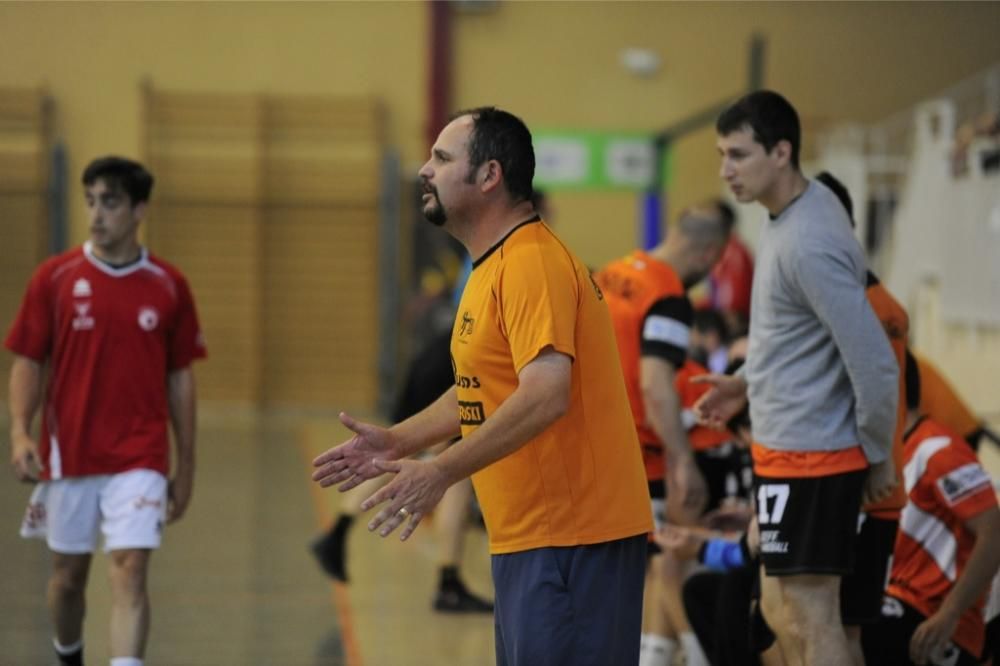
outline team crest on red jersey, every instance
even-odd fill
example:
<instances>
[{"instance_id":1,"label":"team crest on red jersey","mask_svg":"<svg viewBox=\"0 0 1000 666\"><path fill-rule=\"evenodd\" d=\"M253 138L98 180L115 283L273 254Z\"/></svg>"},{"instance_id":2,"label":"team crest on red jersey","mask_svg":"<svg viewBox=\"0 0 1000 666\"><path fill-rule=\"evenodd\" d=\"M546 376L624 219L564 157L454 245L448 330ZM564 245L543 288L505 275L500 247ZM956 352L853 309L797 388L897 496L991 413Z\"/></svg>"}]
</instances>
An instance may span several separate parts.
<instances>
[{"instance_id":1,"label":"team crest on red jersey","mask_svg":"<svg viewBox=\"0 0 1000 666\"><path fill-rule=\"evenodd\" d=\"M92 291L90 283L86 278L78 278L74 284L73 289L73 296L79 298L83 298L92 296Z\"/></svg>"},{"instance_id":2,"label":"team crest on red jersey","mask_svg":"<svg viewBox=\"0 0 1000 666\"><path fill-rule=\"evenodd\" d=\"M159 320L159 315L156 309L149 306L145 306L140 309L138 315L138 323L141 328L146 331L152 331L157 327Z\"/></svg>"}]
</instances>

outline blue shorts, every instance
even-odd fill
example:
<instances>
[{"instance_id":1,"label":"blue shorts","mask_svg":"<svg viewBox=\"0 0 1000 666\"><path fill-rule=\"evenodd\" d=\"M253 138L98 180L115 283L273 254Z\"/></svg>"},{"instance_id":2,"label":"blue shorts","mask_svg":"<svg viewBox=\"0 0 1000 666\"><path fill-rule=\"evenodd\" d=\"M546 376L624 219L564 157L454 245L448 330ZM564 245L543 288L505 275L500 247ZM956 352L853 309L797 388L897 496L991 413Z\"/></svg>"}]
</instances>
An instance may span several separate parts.
<instances>
[{"instance_id":1,"label":"blue shorts","mask_svg":"<svg viewBox=\"0 0 1000 666\"><path fill-rule=\"evenodd\" d=\"M602 543L570 547L549 547L492 556L492 570L495 587L495 628L496 662L498 666L536 666L636 664L639 658L643 588L645 574L647 534Z\"/></svg>"}]
</instances>

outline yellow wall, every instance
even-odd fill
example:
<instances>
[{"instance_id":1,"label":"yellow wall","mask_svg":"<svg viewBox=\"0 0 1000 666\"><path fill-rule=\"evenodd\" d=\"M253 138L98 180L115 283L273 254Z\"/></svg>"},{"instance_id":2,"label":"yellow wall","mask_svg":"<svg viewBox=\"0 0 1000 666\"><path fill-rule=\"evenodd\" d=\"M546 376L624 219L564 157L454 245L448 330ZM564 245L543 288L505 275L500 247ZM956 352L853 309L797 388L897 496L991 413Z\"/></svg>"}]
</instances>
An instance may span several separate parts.
<instances>
[{"instance_id":1,"label":"yellow wall","mask_svg":"<svg viewBox=\"0 0 1000 666\"><path fill-rule=\"evenodd\" d=\"M0 85L33 86L45 82L57 103L57 131L68 143L73 184L89 158L111 152L138 155L140 138L140 81L148 75L158 89L231 92L313 93L325 95L376 96L389 108L388 144L400 147L410 158L423 150L426 11L421 3L29 3L0 3ZM85 230L81 206L71 206L74 241L82 240Z\"/></svg>"},{"instance_id":2,"label":"yellow wall","mask_svg":"<svg viewBox=\"0 0 1000 666\"><path fill-rule=\"evenodd\" d=\"M841 121L871 122L888 116L1000 60L1000 3L908 3L520 2L500 0L483 13L457 11L454 17L454 107L494 103L518 113L533 127L654 131L741 91L746 81L748 43L755 32L767 38L766 84L786 93L800 110L807 132ZM140 154L140 82L147 76L158 90L371 96L382 101L387 112L385 144L401 150L405 170L413 174L424 158L429 12L424 2L242 2L130 3L0 2L0 86L47 87L56 102L56 131L69 147L71 183L71 242L83 240L87 230L76 180L85 162L101 153ZM556 193L552 196L559 232L590 266L597 266L629 250L636 240L637 196L626 193ZM708 127L676 143L669 200L671 216L688 203L719 192L713 130ZM619 53L626 47L647 47L662 56L663 70L649 79L636 78L619 65ZM25 224L25 220L0 219L0 239L8 225Z\"/></svg>"},{"instance_id":3,"label":"yellow wall","mask_svg":"<svg viewBox=\"0 0 1000 666\"><path fill-rule=\"evenodd\" d=\"M455 106L496 103L521 114L532 126L650 130L663 127L740 90L746 78L748 41L755 30L768 38L767 83L785 92L801 110L807 129L846 119L871 122L902 108L999 59L1000 3L794 3L516 2L500 0L491 11L455 15ZM422 2L268 3L84 3L0 2L0 85L47 85L58 102L58 129L69 145L74 177L88 158L106 152L138 153L139 134L139 80L148 75L158 88L246 92L372 94L383 100L388 110L388 143L401 149L407 169L415 169L423 157L428 13ZM624 194L556 194L561 232L588 262L596 265L628 249L634 240L635 198ZM718 191L712 133L707 129L678 144L671 210ZM651 79L636 79L619 66L618 55L627 46L651 47L663 57L663 69ZM85 235L79 207L73 209L73 240Z\"/></svg>"},{"instance_id":4,"label":"yellow wall","mask_svg":"<svg viewBox=\"0 0 1000 666\"><path fill-rule=\"evenodd\" d=\"M531 126L649 130L668 126L742 89L748 74L747 53L751 34L759 31L768 41L766 85L782 90L800 110L806 130L839 120L876 121L1000 60L1000 3L849 3L503 2L493 14L463 14L456 23L457 101L462 106L490 102L517 110ZM553 198L559 213L559 232L591 263L600 263L628 250L634 239L635 202L633 197L562 194ZM675 155L676 175L671 191L671 215L688 203L719 192L713 130L709 128L680 142ZM640 79L628 74L618 63L619 52L628 45L656 50L662 56L663 68L654 78Z\"/></svg>"}]
</instances>

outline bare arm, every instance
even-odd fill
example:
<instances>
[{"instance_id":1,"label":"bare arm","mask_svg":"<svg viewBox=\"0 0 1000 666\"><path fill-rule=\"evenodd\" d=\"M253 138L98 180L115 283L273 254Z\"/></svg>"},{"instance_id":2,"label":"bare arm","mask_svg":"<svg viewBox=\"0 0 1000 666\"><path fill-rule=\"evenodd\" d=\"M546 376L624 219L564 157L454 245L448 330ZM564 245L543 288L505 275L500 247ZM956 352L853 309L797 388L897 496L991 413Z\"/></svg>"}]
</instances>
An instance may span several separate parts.
<instances>
[{"instance_id":1,"label":"bare arm","mask_svg":"<svg viewBox=\"0 0 1000 666\"><path fill-rule=\"evenodd\" d=\"M438 443L451 440L459 436L461 432L456 388L452 386L434 402L423 410L394 426L390 429L399 451L398 457L406 457L424 450Z\"/></svg>"},{"instance_id":2,"label":"bare arm","mask_svg":"<svg viewBox=\"0 0 1000 666\"><path fill-rule=\"evenodd\" d=\"M643 356L640 361L640 383L647 421L664 445L667 467L672 478L667 495L669 503L675 507L679 501L685 510L684 522L694 522L703 508L706 498L705 484L696 465L681 417L682 409L680 399L675 389L675 373L673 365L667 360L650 356Z\"/></svg>"},{"instance_id":3,"label":"bare arm","mask_svg":"<svg viewBox=\"0 0 1000 666\"><path fill-rule=\"evenodd\" d=\"M519 385L515 390L480 427L464 440L461 446L452 446L433 461L445 474L449 485L478 471L518 449L564 415L570 404L571 368L571 357L548 348L524 367L518 375Z\"/></svg>"},{"instance_id":4,"label":"bare arm","mask_svg":"<svg viewBox=\"0 0 1000 666\"><path fill-rule=\"evenodd\" d=\"M29 482L37 480L42 468L37 444L30 434L31 424L40 404L42 380L42 364L25 356L15 355L11 370L9 386L10 433L12 446L11 462L16 476L19 480Z\"/></svg>"},{"instance_id":5,"label":"bare arm","mask_svg":"<svg viewBox=\"0 0 1000 666\"><path fill-rule=\"evenodd\" d=\"M1000 565L1000 510L995 506L966 521L966 527L975 534L975 544L963 571L937 611L917 627L910 642L910 657L917 663L923 663L950 639L956 628L960 617L988 588Z\"/></svg>"},{"instance_id":6,"label":"bare arm","mask_svg":"<svg viewBox=\"0 0 1000 666\"><path fill-rule=\"evenodd\" d=\"M659 358L645 356L640 361L640 384L646 416L650 426L663 443L670 466L692 456L686 433L681 420L681 404L675 388L675 372L671 363Z\"/></svg>"},{"instance_id":7,"label":"bare arm","mask_svg":"<svg viewBox=\"0 0 1000 666\"><path fill-rule=\"evenodd\" d=\"M190 367L171 371L168 376L168 404L176 448L176 465L169 486L168 522L172 522L180 518L186 510L192 495L195 469L195 450L196 396L194 375Z\"/></svg>"}]
</instances>

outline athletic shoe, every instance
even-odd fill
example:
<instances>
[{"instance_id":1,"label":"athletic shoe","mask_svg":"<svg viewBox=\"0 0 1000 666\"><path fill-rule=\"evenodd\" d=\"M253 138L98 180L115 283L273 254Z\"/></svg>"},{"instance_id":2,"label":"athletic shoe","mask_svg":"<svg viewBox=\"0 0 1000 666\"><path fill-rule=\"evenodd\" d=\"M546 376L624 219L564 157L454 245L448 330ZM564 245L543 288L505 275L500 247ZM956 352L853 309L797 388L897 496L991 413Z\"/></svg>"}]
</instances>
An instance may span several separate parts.
<instances>
[{"instance_id":1,"label":"athletic shoe","mask_svg":"<svg viewBox=\"0 0 1000 666\"><path fill-rule=\"evenodd\" d=\"M494 606L492 602L479 597L469 592L461 581L456 581L440 587L433 601L433 607L435 611L447 613L492 613Z\"/></svg>"},{"instance_id":2,"label":"athletic shoe","mask_svg":"<svg viewBox=\"0 0 1000 666\"><path fill-rule=\"evenodd\" d=\"M334 579L344 583L348 582L344 552L345 546L343 534L337 531L332 531L313 541L310 547L319 564L325 573Z\"/></svg>"}]
</instances>

